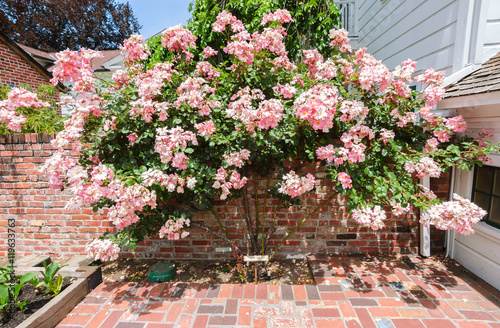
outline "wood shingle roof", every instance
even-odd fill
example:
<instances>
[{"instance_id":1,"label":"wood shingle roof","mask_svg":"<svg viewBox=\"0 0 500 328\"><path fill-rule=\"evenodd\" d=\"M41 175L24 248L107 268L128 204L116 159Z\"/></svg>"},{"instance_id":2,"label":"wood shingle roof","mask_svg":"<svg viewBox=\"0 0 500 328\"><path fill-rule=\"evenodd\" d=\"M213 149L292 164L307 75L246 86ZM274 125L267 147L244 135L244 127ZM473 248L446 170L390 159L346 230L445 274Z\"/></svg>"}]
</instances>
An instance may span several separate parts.
<instances>
[{"instance_id":1,"label":"wood shingle roof","mask_svg":"<svg viewBox=\"0 0 500 328\"><path fill-rule=\"evenodd\" d=\"M481 68L453 84L447 89L444 98L448 98L464 96L485 93L500 90L500 53L497 54L484 63Z\"/></svg>"}]
</instances>

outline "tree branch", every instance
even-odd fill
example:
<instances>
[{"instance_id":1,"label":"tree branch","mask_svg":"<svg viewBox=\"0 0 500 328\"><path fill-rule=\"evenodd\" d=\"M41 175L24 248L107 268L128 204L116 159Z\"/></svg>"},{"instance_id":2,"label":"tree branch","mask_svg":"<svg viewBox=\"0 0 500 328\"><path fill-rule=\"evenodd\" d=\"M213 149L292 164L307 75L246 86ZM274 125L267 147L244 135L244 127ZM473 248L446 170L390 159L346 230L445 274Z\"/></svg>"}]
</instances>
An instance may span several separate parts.
<instances>
[{"instance_id":1,"label":"tree branch","mask_svg":"<svg viewBox=\"0 0 500 328\"><path fill-rule=\"evenodd\" d=\"M243 200L245 212L244 213L245 221L247 225L247 229L252 243L253 252L257 252L257 244L254 231L253 232L253 227L251 223L250 209L248 201L248 193L246 185L242 190Z\"/></svg>"},{"instance_id":2,"label":"tree branch","mask_svg":"<svg viewBox=\"0 0 500 328\"><path fill-rule=\"evenodd\" d=\"M268 178L266 184L264 199L263 213L262 218L262 233L261 231L262 255L266 254L265 253L265 240L264 236L265 232L265 227L266 211L266 207L268 191L271 177L270 173L268 176ZM257 220L258 222L258 217Z\"/></svg>"},{"instance_id":3,"label":"tree branch","mask_svg":"<svg viewBox=\"0 0 500 328\"><path fill-rule=\"evenodd\" d=\"M267 246L270 238L274 231L274 228L277 216L277 211L281 208L282 200L280 197L279 201L278 205L277 205L273 214L273 218L271 222L271 226L268 230L268 232L265 239L265 249L267 249Z\"/></svg>"},{"instance_id":4,"label":"tree branch","mask_svg":"<svg viewBox=\"0 0 500 328\"><path fill-rule=\"evenodd\" d=\"M255 217L255 236L256 246L258 243L259 223L258 206L258 176L257 172L255 172L254 191L254 197ZM257 253L257 249L255 249L255 253Z\"/></svg>"},{"instance_id":5,"label":"tree branch","mask_svg":"<svg viewBox=\"0 0 500 328\"><path fill-rule=\"evenodd\" d=\"M212 207L211 212L221 228L228 240L231 240L229 241L233 242L224 226L216 214L215 210Z\"/></svg>"}]
</instances>

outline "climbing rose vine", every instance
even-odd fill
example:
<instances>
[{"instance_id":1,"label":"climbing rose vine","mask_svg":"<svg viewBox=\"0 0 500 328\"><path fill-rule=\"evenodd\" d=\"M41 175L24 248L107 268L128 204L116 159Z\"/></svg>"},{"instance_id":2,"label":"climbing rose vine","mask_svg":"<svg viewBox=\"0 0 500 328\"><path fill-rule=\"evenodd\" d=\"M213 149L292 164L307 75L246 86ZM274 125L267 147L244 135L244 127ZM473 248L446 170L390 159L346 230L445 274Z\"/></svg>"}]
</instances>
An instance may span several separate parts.
<instances>
[{"instance_id":1,"label":"climbing rose vine","mask_svg":"<svg viewBox=\"0 0 500 328\"><path fill-rule=\"evenodd\" d=\"M293 17L284 9L265 15L260 30L248 31L243 23L226 10L220 13L212 29L228 42L219 50L208 47L195 51L197 37L181 26L171 27L145 44L143 36L133 35L121 47L127 69L115 73L108 82L93 78L90 61L100 56L98 52L83 49L80 53L67 50L59 54L53 82L72 80L76 94L66 101L74 110L53 143L58 150L43 166L53 188L69 188L75 195L68 207L93 206L95 210L108 208L107 216L117 229L117 233L91 243L86 250L103 259L114 259L118 253L117 245L132 247L146 236L159 234L160 238L176 239L188 237L191 226L215 233L239 252L239 247L231 238L213 208L216 200L241 200L248 206L248 183L257 176L267 179L264 199L279 198L278 208L296 205L304 194L315 190L319 183L314 173L302 173L300 168L287 165L291 159L301 163L321 162L333 184L322 206L339 194L343 195L354 220L373 229L384 229L387 208L398 217L415 208L429 211L421 223L464 233L473 233L472 226L486 214L475 205L457 196L450 202L441 203L430 190L421 185L418 178L439 176L454 164L465 170L486 161L489 153L499 148L482 139L465 136L466 124L461 116L447 118L438 116L432 108L444 93L444 75L431 69L415 77L416 62L406 60L392 72L364 49L352 50L345 30L331 30L330 56L325 57L314 49L304 49L300 61L290 60L284 41L288 35L281 24L293 22ZM257 220L246 224L253 253L267 253L267 240L273 234L275 216L265 214L261 226L257 217L252 218L247 206L240 220ZM1 103L1 118L15 128L23 121L15 115L15 106L40 105L30 94L14 91L8 100ZM215 230L210 220L201 222L192 215L201 211L214 213ZM216 65L218 50L230 56L231 61ZM423 92L412 91L409 84L420 81L425 87ZM78 159L69 156L64 149L70 147L81 154ZM298 221L292 233L311 217L314 212ZM291 234L287 234L270 255L274 254Z\"/></svg>"}]
</instances>

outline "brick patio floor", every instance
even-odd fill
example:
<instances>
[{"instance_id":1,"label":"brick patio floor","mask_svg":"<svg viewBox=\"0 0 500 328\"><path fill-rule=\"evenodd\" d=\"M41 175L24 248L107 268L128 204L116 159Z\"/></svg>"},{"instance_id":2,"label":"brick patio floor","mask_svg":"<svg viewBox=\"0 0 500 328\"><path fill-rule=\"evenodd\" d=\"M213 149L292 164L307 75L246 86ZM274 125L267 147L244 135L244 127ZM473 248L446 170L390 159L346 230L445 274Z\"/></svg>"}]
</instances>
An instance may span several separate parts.
<instances>
[{"instance_id":1,"label":"brick patio floor","mask_svg":"<svg viewBox=\"0 0 500 328\"><path fill-rule=\"evenodd\" d=\"M200 328L211 327L313 327L414 328L483 327L500 328L500 292L480 279L452 263L444 265L433 260L410 256L321 257L310 256L309 260L317 285L214 285L174 283L103 283L85 298L57 327L62 328L78 327L93 328L155 328L186 327Z\"/></svg>"}]
</instances>

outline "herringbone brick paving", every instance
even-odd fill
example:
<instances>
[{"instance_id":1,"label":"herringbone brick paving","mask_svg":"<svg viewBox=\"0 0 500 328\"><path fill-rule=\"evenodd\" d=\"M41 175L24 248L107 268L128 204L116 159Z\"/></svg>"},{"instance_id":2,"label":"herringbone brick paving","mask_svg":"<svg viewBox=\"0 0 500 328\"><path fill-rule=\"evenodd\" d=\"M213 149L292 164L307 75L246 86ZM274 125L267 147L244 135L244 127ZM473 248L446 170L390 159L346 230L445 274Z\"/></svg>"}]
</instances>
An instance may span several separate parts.
<instances>
[{"instance_id":1,"label":"herringbone brick paving","mask_svg":"<svg viewBox=\"0 0 500 328\"><path fill-rule=\"evenodd\" d=\"M195 328L214 327L308 327L417 328L479 327L500 328L500 292L480 279L451 263L446 265L434 260L411 256L320 257L310 256L309 260L317 285L276 285L232 284L214 285L187 283L103 283L85 298L57 327L62 328L78 327L93 328L151 328L190 327Z\"/></svg>"}]
</instances>

